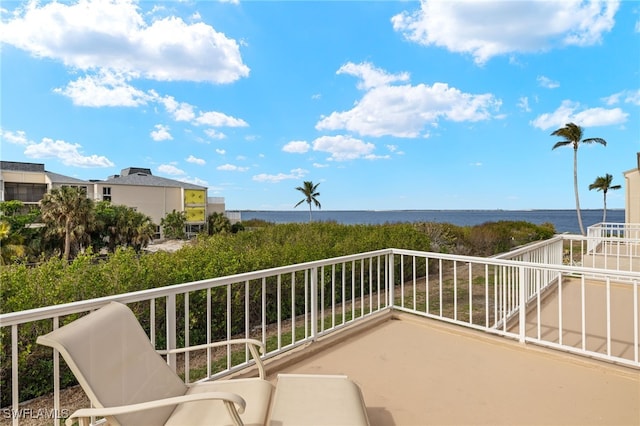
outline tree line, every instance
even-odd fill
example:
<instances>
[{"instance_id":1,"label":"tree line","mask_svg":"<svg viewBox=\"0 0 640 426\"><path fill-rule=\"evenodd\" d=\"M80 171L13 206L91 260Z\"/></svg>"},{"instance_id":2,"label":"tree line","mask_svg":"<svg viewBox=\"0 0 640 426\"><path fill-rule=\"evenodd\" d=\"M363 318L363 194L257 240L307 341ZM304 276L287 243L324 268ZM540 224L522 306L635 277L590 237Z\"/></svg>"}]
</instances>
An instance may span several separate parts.
<instances>
[{"instance_id":1,"label":"tree line","mask_svg":"<svg viewBox=\"0 0 640 426\"><path fill-rule=\"evenodd\" d=\"M151 242L156 234L157 226L150 217L127 206L113 204L109 201L95 201L87 197L85 191L80 188L64 186L53 190L45 194L39 206L32 207L16 200L0 202L0 241L1 253L0 260L3 265L17 261L22 262L39 262L51 257L60 257L65 260L70 260L80 253L88 250L94 253L106 252L113 253L119 247L131 247L138 253ZM178 212L174 210L161 219L160 225L166 238L177 239L187 238L185 212ZM212 213L207 219L205 230L211 234L215 233L234 232L240 229L239 225L232 226L228 219L221 213Z\"/></svg>"}]
</instances>

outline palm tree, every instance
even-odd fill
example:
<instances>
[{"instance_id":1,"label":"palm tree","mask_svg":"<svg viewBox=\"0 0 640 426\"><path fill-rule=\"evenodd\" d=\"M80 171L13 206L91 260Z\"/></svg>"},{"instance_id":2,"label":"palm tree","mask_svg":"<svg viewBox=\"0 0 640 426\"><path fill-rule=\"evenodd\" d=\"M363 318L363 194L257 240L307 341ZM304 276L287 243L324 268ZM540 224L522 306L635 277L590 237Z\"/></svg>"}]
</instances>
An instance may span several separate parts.
<instances>
[{"instance_id":1,"label":"palm tree","mask_svg":"<svg viewBox=\"0 0 640 426\"><path fill-rule=\"evenodd\" d=\"M312 217L312 202L320 209L321 205L317 198L320 194L317 190L319 183L314 185L312 181L304 181L302 187L297 187L296 190L301 191L305 197L294 206L294 208L301 204L305 202L309 204L309 220L311 223Z\"/></svg>"},{"instance_id":2,"label":"palm tree","mask_svg":"<svg viewBox=\"0 0 640 426\"><path fill-rule=\"evenodd\" d=\"M231 228L232 226L229 219L223 213L219 212L214 212L208 216L207 221L207 229L208 235L212 235L222 233L227 233L231 232Z\"/></svg>"},{"instance_id":3,"label":"palm tree","mask_svg":"<svg viewBox=\"0 0 640 426\"><path fill-rule=\"evenodd\" d=\"M68 261L70 254L72 241L81 241L85 239L88 234L88 230L93 224L93 200L87 198L87 194L83 189L64 186L64 187L54 189L43 197L41 204L42 219L48 226L51 233L55 235L64 236L64 247L63 258Z\"/></svg>"},{"instance_id":4,"label":"palm tree","mask_svg":"<svg viewBox=\"0 0 640 426\"><path fill-rule=\"evenodd\" d=\"M573 123L567 123L565 126L554 131L551 135L563 137L564 140L557 142L552 149L564 146L571 145L574 151L573 161L574 165L574 187L576 207L578 221L580 229L582 235L585 235L581 214L580 207L578 189L577 158L577 152L580 143L599 143L606 146L606 141L601 138L594 138L582 139L583 133L583 129L579 126Z\"/></svg>"},{"instance_id":5,"label":"palm tree","mask_svg":"<svg viewBox=\"0 0 640 426\"><path fill-rule=\"evenodd\" d=\"M138 212L135 212L134 223L135 227L131 242L135 249L138 253L142 248L147 247L149 243L153 238L155 234L155 225L150 217Z\"/></svg>"},{"instance_id":6,"label":"palm tree","mask_svg":"<svg viewBox=\"0 0 640 426\"><path fill-rule=\"evenodd\" d=\"M186 224L186 215L184 211L177 211L174 209L171 213L167 213L161 220L160 226L162 227L164 237L168 239L182 239L186 238L185 228Z\"/></svg>"},{"instance_id":7,"label":"palm tree","mask_svg":"<svg viewBox=\"0 0 640 426\"><path fill-rule=\"evenodd\" d=\"M603 176L598 176L593 183L589 185L589 190L595 189L603 192L604 199L603 220L602 218L603 223L606 222L606 214L607 206L606 199L608 190L616 190L621 189L621 185L611 185L613 177L611 174L605 174L604 178Z\"/></svg>"}]
</instances>

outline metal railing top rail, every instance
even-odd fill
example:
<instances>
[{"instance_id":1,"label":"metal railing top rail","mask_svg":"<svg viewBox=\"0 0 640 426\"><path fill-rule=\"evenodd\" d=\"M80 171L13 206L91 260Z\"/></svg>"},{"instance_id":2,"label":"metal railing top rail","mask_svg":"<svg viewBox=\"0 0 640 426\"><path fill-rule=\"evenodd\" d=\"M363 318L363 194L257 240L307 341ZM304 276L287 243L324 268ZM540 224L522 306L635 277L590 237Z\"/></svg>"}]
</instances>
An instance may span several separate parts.
<instances>
[{"instance_id":1,"label":"metal railing top rail","mask_svg":"<svg viewBox=\"0 0 640 426\"><path fill-rule=\"evenodd\" d=\"M6 326L55 317L89 311L100 307L111 301L117 301L125 304L142 301L147 301L151 299L211 288L219 287L237 283L259 279L265 277L294 272L338 263L391 254L394 249L385 249L375 251L319 260L226 276L167 286L85 300L15 312L0 314L0 326Z\"/></svg>"},{"instance_id":2,"label":"metal railing top rail","mask_svg":"<svg viewBox=\"0 0 640 426\"><path fill-rule=\"evenodd\" d=\"M623 228L640 229L640 223L630 223L610 222L602 222L589 226L589 228L607 227L616 228Z\"/></svg>"},{"instance_id":3,"label":"metal railing top rail","mask_svg":"<svg viewBox=\"0 0 640 426\"><path fill-rule=\"evenodd\" d=\"M547 240L543 240L527 244L523 246L517 247L507 252L498 254L490 257L496 259L507 259L521 255L525 253L528 253L534 250L548 246L553 243L555 243L567 239L567 236L562 234L558 234Z\"/></svg>"},{"instance_id":4,"label":"metal railing top rail","mask_svg":"<svg viewBox=\"0 0 640 426\"><path fill-rule=\"evenodd\" d=\"M548 264L515 260L469 256L415 251L402 249L391 249L393 254L403 254L413 256L418 256L431 255L428 257L439 258L446 260L458 261L470 263L477 263L500 266L525 267L530 269L549 270L580 275L583 274L589 276L605 276L614 279L622 278L627 279L640 279L640 273L629 271L622 271L605 269L588 267L553 264Z\"/></svg>"}]
</instances>

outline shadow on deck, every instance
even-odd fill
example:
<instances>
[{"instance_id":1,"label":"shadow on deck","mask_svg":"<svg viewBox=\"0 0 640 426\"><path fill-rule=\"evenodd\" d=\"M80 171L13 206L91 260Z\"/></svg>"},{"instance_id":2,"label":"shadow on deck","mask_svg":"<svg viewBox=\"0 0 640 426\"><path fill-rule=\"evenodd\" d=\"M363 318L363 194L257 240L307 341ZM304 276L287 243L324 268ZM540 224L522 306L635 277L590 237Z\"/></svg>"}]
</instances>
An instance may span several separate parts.
<instances>
[{"instance_id":1,"label":"shadow on deck","mask_svg":"<svg viewBox=\"0 0 640 426\"><path fill-rule=\"evenodd\" d=\"M526 334L528 338L539 339L552 343L561 344L584 350L605 354L630 360L634 360L637 355L634 337L640 327L640 318L636 318L634 327L634 291L631 283L610 283L608 294L606 282L598 280L584 280L584 305L588 315L584 314L584 329L582 308L583 286L581 279L563 276L561 297L558 293L556 285L544 294L538 308L537 301L531 302L527 313ZM510 331L517 333L518 329L517 317L510 325ZM640 292L636 292L636 302L640 307ZM607 313L607 296L610 300L610 309ZM560 340L560 329L562 329L562 340ZM611 336L608 341L607 335Z\"/></svg>"}]
</instances>

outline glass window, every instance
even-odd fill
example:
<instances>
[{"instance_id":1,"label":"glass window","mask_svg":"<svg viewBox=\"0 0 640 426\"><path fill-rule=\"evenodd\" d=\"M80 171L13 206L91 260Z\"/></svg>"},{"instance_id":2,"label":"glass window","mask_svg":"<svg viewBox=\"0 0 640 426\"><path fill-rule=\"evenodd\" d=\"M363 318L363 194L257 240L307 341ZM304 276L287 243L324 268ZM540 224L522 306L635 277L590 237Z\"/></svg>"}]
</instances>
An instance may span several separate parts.
<instances>
[{"instance_id":1,"label":"glass window","mask_svg":"<svg viewBox=\"0 0 640 426\"><path fill-rule=\"evenodd\" d=\"M40 202L47 191L47 186L43 184L19 183L5 182L5 201L17 200L29 203L29 202L34 203Z\"/></svg>"}]
</instances>

